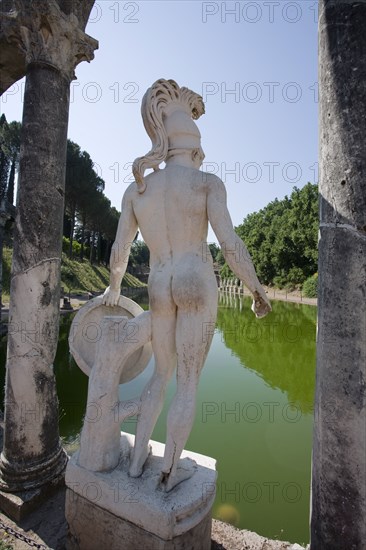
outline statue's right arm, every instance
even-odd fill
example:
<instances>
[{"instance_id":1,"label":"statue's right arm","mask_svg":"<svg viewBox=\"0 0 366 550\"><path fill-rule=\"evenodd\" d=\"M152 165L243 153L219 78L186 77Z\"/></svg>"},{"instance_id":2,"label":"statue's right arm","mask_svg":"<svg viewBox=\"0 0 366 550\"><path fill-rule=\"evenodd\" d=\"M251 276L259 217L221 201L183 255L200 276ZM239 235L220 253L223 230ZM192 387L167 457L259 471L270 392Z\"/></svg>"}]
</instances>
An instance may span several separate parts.
<instances>
[{"instance_id":1,"label":"statue's right arm","mask_svg":"<svg viewBox=\"0 0 366 550\"><path fill-rule=\"evenodd\" d=\"M227 208L226 190L222 181L215 175L209 173L208 177L207 205L208 219L220 244L221 249L226 261L230 268L245 284L252 294L254 299L252 308L258 318L267 314L271 309L266 293L259 281L249 253L243 242L235 232L229 212Z\"/></svg>"},{"instance_id":2,"label":"statue's right arm","mask_svg":"<svg viewBox=\"0 0 366 550\"><path fill-rule=\"evenodd\" d=\"M112 247L110 261L110 285L106 290L103 297L103 303L107 305L117 305L120 295L120 289L122 280L127 268L130 251L133 240L135 238L138 228L138 224L133 209L131 193L130 187L125 192L122 202L121 213L118 225L115 242Z\"/></svg>"}]
</instances>

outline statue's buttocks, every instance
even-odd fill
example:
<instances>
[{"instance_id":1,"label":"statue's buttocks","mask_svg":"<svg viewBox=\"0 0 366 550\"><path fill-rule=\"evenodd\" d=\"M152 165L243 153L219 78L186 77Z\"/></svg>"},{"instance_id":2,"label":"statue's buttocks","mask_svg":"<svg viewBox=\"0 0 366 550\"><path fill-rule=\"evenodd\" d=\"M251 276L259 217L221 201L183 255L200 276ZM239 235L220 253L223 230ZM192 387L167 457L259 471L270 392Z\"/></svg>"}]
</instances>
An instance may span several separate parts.
<instances>
[{"instance_id":1,"label":"statue's buttocks","mask_svg":"<svg viewBox=\"0 0 366 550\"><path fill-rule=\"evenodd\" d=\"M187 254L182 257L181 262L177 264L174 276L172 282L172 292L174 301L179 308L190 311L195 311L202 309L210 304L216 304L217 300L217 283L211 264L203 262L202 255Z\"/></svg>"},{"instance_id":2,"label":"statue's buttocks","mask_svg":"<svg viewBox=\"0 0 366 550\"><path fill-rule=\"evenodd\" d=\"M213 300L217 301L217 285L215 276L213 270L211 260L206 261L202 253L197 253L189 252L175 257L174 262L157 263L151 270L149 281L149 295L150 307L152 311L173 310L177 307L187 309L191 308L196 310Z\"/></svg>"}]
</instances>

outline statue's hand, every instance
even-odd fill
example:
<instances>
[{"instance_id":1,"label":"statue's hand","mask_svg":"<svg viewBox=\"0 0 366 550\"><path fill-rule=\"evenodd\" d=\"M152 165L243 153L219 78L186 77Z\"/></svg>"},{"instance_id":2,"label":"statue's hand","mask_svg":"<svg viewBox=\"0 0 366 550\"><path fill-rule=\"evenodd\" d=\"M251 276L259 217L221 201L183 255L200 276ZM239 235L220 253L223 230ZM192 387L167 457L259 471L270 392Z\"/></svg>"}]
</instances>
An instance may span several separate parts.
<instances>
[{"instance_id":1,"label":"statue's hand","mask_svg":"<svg viewBox=\"0 0 366 550\"><path fill-rule=\"evenodd\" d=\"M257 318L261 318L267 315L272 309L269 301L266 295L259 294L257 291L254 295L254 297L251 309L255 314Z\"/></svg>"},{"instance_id":2,"label":"statue's hand","mask_svg":"<svg viewBox=\"0 0 366 550\"><path fill-rule=\"evenodd\" d=\"M102 303L108 306L113 306L117 305L120 297L120 291L118 290L113 290L109 287L108 286L103 295L103 299Z\"/></svg>"}]
</instances>

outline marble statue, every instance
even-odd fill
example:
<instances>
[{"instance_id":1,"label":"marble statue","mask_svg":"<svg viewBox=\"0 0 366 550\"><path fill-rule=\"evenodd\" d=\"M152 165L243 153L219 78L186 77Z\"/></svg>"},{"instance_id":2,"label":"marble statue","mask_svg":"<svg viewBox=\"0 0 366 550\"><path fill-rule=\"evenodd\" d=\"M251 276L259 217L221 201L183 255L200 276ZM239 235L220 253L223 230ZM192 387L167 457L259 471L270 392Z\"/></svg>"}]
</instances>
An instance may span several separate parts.
<instances>
[{"instance_id":1,"label":"marble statue","mask_svg":"<svg viewBox=\"0 0 366 550\"><path fill-rule=\"evenodd\" d=\"M110 285L106 290L102 299L105 306L118 306L121 282L127 266L130 247L138 228L150 251L150 273L148 285L151 321L152 347L155 360L155 370L141 397L136 436L129 469L130 477L140 477L150 452L149 440L163 405L166 387L176 369L177 389L168 413L166 446L159 485L168 492L178 483L193 474L190 469L178 471L178 462L194 422L196 394L199 377L211 343L217 311L218 291L212 260L207 245L208 222L212 226L228 264L237 277L244 282L253 295L252 309L257 317L264 317L271 309L266 294L259 282L248 251L234 230L226 204L226 193L224 183L215 175L199 171L204 155L201 145L201 136L195 121L205 112L203 100L198 94L184 87L179 87L175 81L159 79L147 91L142 100L142 115L145 128L152 142L152 148L146 155L136 159L133 165L134 182L128 188L123 196L121 213L115 242L112 249ZM145 176L145 170L154 170ZM165 161L165 168L158 168Z\"/></svg>"}]
</instances>

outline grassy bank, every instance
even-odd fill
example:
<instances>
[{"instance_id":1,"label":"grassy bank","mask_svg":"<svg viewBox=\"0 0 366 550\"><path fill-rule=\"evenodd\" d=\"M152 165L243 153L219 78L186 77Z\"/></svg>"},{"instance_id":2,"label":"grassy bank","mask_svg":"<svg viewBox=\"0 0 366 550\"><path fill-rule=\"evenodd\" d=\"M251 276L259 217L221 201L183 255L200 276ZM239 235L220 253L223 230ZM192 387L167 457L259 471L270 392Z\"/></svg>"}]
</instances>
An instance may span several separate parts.
<instances>
[{"instance_id":1,"label":"grassy bank","mask_svg":"<svg viewBox=\"0 0 366 550\"><path fill-rule=\"evenodd\" d=\"M61 275L61 283L65 291L75 293L89 291L95 292L104 290L109 285L109 270L104 266L93 265L87 260L80 261L78 260L70 260L63 252L62 256ZM10 275L12 250L5 247L3 255L3 295L9 295L10 289ZM145 287L146 285L133 276L127 273L124 278L122 284L123 287Z\"/></svg>"}]
</instances>

